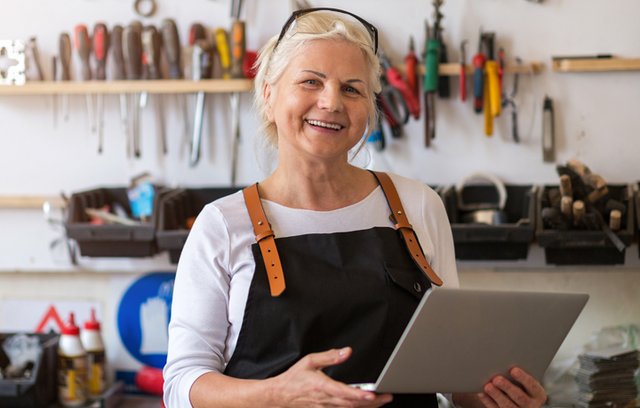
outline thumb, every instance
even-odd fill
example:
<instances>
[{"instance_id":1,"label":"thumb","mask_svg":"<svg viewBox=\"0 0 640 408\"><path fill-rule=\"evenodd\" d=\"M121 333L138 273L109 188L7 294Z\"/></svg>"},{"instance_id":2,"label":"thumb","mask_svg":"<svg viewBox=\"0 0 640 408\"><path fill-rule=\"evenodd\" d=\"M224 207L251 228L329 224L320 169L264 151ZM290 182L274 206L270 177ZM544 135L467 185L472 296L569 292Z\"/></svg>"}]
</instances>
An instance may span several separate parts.
<instances>
[{"instance_id":1,"label":"thumb","mask_svg":"<svg viewBox=\"0 0 640 408\"><path fill-rule=\"evenodd\" d=\"M309 368L315 369L319 369L330 366L335 365L342 363L348 359L352 353L352 349L349 347L345 347L340 349L333 349L326 351L318 353L313 353L308 355L308 364Z\"/></svg>"}]
</instances>

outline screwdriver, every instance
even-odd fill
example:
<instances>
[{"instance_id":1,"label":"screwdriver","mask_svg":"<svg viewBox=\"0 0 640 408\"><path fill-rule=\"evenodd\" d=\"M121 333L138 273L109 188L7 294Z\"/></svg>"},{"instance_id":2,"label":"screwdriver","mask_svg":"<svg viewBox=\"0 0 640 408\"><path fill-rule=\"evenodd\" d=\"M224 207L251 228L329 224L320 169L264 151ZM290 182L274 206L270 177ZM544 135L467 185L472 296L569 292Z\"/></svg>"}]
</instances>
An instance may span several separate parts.
<instances>
[{"instance_id":1,"label":"screwdriver","mask_svg":"<svg viewBox=\"0 0 640 408\"><path fill-rule=\"evenodd\" d=\"M162 21L161 26L162 41L164 47L169 69L168 73L169 79L179 79L183 78L182 62L181 55L181 44L176 24L173 19L167 18ZM183 93L182 95L177 95L179 106L180 104L183 117L183 138L188 144L188 137L190 132L189 125L189 116L187 108L186 98Z\"/></svg>"},{"instance_id":2,"label":"screwdriver","mask_svg":"<svg viewBox=\"0 0 640 408\"><path fill-rule=\"evenodd\" d=\"M90 62L91 47L91 43L86 25L82 24L77 24L74 29L74 43L81 65L81 80L86 81L90 81L92 77ZM94 115L92 95L88 93L86 95L87 113L92 133L96 133L96 128L94 120Z\"/></svg>"},{"instance_id":3,"label":"screwdriver","mask_svg":"<svg viewBox=\"0 0 640 408\"><path fill-rule=\"evenodd\" d=\"M142 73L142 44L141 39L142 25L140 22L134 21L123 30L123 41L122 45L125 69L127 75L127 79L132 80L137 80L141 79ZM133 93L132 114L132 127L133 152L134 156L138 158L141 156L140 145L139 94Z\"/></svg>"},{"instance_id":4,"label":"screwdriver","mask_svg":"<svg viewBox=\"0 0 640 408\"><path fill-rule=\"evenodd\" d=\"M220 62L222 69L222 79L231 79L231 62L230 55L228 38L227 33L223 28L219 28L215 30L215 36L217 49L220 57Z\"/></svg>"},{"instance_id":5,"label":"screwdriver","mask_svg":"<svg viewBox=\"0 0 640 408\"><path fill-rule=\"evenodd\" d=\"M144 28L142 34L143 54L144 78L150 80L156 80L161 79L160 57L161 49L161 35L154 26L149 26ZM162 95L156 95L154 98L157 104L156 115L157 122L159 126L159 137L162 154L167 155L167 144L163 119L164 114L164 110L162 102Z\"/></svg>"},{"instance_id":6,"label":"screwdriver","mask_svg":"<svg viewBox=\"0 0 640 408\"><path fill-rule=\"evenodd\" d=\"M411 35L409 43L409 51L404 59L406 67L407 79L407 83L411 91L415 98L417 105L417 116L414 118L418 119L420 114L420 87L418 67L418 59L415 53L414 39Z\"/></svg>"},{"instance_id":7,"label":"screwdriver","mask_svg":"<svg viewBox=\"0 0 640 408\"><path fill-rule=\"evenodd\" d=\"M98 23L94 26L93 37L93 47L96 64L96 79L102 81L106 80L106 65L109 46L109 34L106 25L103 23ZM101 154L103 150L104 133L104 96L102 93L98 93L97 98L98 136L99 140L98 153Z\"/></svg>"},{"instance_id":8,"label":"screwdriver","mask_svg":"<svg viewBox=\"0 0 640 408\"><path fill-rule=\"evenodd\" d=\"M120 25L116 25L112 28L111 37L111 50L114 63L114 80L125 80L126 76L123 51L123 27ZM125 135L127 157L131 158L131 143L129 139L128 112L128 106L127 95L124 93L119 93L119 100L120 118L124 137Z\"/></svg>"},{"instance_id":9,"label":"screwdriver","mask_svg":"<svg viewBox=\"0 0 640 408\"><path fill-rule=\"evenodd\" d=\"M205 40L199 40L193 45L192 62L192 78L195 81L211 77L212 61L212 56L210 44ZM199 162L200 156L202 132L205 106L205 92L201 90L197 93L194 119L193 136L191 146L190 165L195 166Z\"/></svg>"},{"instance_id":10,"label":"screwdriver","mask_svg":"<svg viewBox=\"0 0 640 408\"><path fill-rule=\"evenodd\" d=\"M69 34L64 32L59 35L59 58L61 69L60 80L65 81L71 80L71 42ZM65 121L69 121L69 95L64 93L62 100L62 109Z\"/></svg>"},{"instance_id":11,"label":"screwdriver","mask_svg":"<svg viewBox=\"0 0 640 408\"><path fill-rule=\"evenodd\" d=\"M480 36L478 50L477 54L475 54L472 60L472 63L474 67L473 81L474 97L474 109L476 113L481 113L483 108L484 100L483 96L484 88L484 70L486 59L486 55L482 51L482 43L483 41L482 32L480 32Z\"/></svg>"}]
</instances>

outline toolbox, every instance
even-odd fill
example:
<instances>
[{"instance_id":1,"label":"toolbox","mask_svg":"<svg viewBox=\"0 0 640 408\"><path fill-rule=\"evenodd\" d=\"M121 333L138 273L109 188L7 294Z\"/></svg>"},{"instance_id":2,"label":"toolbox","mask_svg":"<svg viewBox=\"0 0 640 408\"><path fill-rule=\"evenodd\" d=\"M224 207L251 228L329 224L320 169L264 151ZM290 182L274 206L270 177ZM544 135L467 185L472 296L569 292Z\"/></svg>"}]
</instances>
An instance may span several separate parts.
<instances>
[{"instance_id":1,"label":"toolbox","mask_svg":"<svg viewBox=\"0 0 640 408\"><path fill-rule=\"evenodd\" d=\"M27 334L30 336L38 336L42 350L40 357L35 363L33 367L31 376L29 378L7 379L0 379L0 407L24 408L29 407L46 407L56 401L58 392L57 388L58 356L57 352L58 348L59 335L55 333L47 334ZM0 347L6 338L16 333L0 333Z\"/></svg>"},{"instance_id":2,"label":"toolbox","mask_svg":"<svg viewBox=\"0 0 640 408\"><path fill-rule=\"evenodd\" d=\"M529 247L534 238L536 187L532 185L508 185L504 185L506 192L506 200L504 206L500 211L500 220L490 224L464 222L471 212L460 209L459 202L461 198L467 203L489 203L498 201L498 193L493 185L467 185L458 193L455 187L440 190L440 195L443 200L451 226L455 248L456 258L460 260L514 260L527 259Z\"/></svg>"},{"instance_id":3,"label":"toolbox","mask_svg":"<svg viewBox=\"0 0 640 408\"><path fill-rule=\"evenodd\" d=\"M241 188L234 188L213 187L209 188L184 188L172 190L163 195L158 204L158 217L156 235L157 246L160 251L168 250L171 263L177 263L182 249L189 233L190 225L205 205L217 199L239 191Z\"/></svg>"},{"instance_id":4,"label":"toolbox","mask_svg":"<svg viewBox=\"0 0 640 408\"><path fill-rule=\"evenodd\" d=\"M155 186L155 193L153 214L148 222L141 222L136 225L126 225L116 224L94 225L90 223L90 216L84 211L89 208L101 208L105 205L120 205L127 213L131 217L132 212L126 188L101 188L75 193L70 197L67 218L65 222L67 236L77 242L81 255L92 257L145 257L154 255L157 251L155 238L157 203L166 190Z\"/></svg>"},{"instance_id":5,"label":"toolbox","mask_svg":"<svg viewBox=\"0 0 640 408\"><path fill-rule=\"evenodd\" d=\"M631 185L607 185L610 197L626 205L626 213L621 219L620 230L615 233L624 245L625 249L620 252L602 229L596 230L573 229L561 230L546 228L542 219L542 210L549 206L548 191L553 188L558 189L557 185L553 186L549 185L545 186L539 190L538 199L538 215L536 227L536 238L540 246L544 248L546 263L558 265L611 265L624 264L626 249L631 243L634 236L634 199Z\"/></svg>"}]
</instances>

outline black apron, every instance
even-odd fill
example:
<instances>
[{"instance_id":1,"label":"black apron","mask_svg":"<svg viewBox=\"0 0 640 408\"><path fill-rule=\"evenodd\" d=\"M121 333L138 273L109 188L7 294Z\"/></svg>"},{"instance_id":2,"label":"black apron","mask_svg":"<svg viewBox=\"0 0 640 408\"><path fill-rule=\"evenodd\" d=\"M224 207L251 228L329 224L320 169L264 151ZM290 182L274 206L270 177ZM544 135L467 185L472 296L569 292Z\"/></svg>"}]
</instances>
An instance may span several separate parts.
<instances>
[{"instance_id":1,"label":"black apron","mask_svg":"<svg viewBox=\"0 0 640 408\"><path fill-rule=\"evenodd\" d=\"M225 374L236 378L263 379L281 374L307 354L348 346L352 346L352 356L342 364L325 368L324 372L333 379L346 383L374 383L378 377L423 295L431 286L430 282L410 257L398 231L389 227L375 227L370 229L343 233L315 234L279 238L275 240L286 279L286 290L278 298L271 295L263 258L257 243L251 246L256 265L249 291L242 325L235 350L225 369ZM408 407L437 407L436 395L397 394L389 406Z\"/></svg>"}]
</instances>

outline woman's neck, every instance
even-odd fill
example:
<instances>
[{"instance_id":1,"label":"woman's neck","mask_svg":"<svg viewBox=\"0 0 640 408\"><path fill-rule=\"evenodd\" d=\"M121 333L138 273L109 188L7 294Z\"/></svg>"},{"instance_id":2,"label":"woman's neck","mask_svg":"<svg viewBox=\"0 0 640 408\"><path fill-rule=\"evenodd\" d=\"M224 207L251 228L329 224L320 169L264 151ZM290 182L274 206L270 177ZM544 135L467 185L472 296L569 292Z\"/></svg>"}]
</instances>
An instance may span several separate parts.
<instances>
[{"instance_id":1,"label":"woman's neck","mask_svg":"<svg viewBox=\"0 0 640 408\"><path fill-rule=\"evenodd\" d=\"M321 211L327 211L345 207L360 201L373 191L378 184L374 177L368 171L355 167L344 161L329 163L325 161L312 161L281 160L273 174L259 184L261 197L288 207L299 208Z\"/></svg>"}]
</instances>

